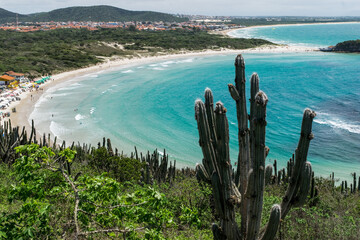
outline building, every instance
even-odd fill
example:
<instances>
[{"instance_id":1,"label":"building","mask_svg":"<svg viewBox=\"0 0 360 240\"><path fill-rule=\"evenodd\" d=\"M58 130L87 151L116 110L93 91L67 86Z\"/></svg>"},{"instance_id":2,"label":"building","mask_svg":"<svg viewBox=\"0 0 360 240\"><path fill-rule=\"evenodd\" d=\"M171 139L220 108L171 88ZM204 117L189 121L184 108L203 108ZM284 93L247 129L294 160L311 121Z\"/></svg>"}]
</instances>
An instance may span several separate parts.
<instances>
[{"instance_id":1,"label":"building","mask_svg":"<svg viewBox=\"0 0 360 240\"><path fill-rule=\"evenodd\" d=\"M1 76L0 77L0 85L8 85L12 82L15 81L15 77L14 77L7 75L3 75Z\"/></svg>"},{"instance_id":2,"label":"building","mask_svg":"<svg viewBox=\"0 0 360 240\"><path fill-rule=\"evenodd\" d=\"M21 82L19 83L25 82L26 78L25 78L24 74L20 73L17 73L13 71L12 71L5 72L5 75L7 75L11 77L14 77L16 81Z\"/></svg>"}]
</instances>

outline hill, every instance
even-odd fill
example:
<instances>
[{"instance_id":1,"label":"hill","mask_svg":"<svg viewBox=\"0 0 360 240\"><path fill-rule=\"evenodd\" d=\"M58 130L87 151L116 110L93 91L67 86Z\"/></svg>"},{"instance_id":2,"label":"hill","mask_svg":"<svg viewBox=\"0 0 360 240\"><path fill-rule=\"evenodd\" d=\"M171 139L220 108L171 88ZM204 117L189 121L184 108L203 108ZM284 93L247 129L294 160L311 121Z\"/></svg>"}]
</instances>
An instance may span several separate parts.
<instances>
[{"instance_id":1,"label":"hill","mask_svg":"<svg viewBox=\"0 0 360 240\"><path fill-rule=\"evenodd\" d=\"M103 21L107 22L116 21L120 22L123 21L154 21L175 22L179 22L186 21L189 19L176 17L170 14L148 11L132 11L110 6L100 5L102 6L78 7L72 7L57 9L49 12L45 12L37 13L26 15L19 15L19 21L24 22L44 22L55 21L59 22L76 21ZM4 9L0 9L0 15L3 11L4 13L0 18L0 23L14 22L15 20L16 13L13 13Z\"/></svg>"},{"instance_id":2,"label":"hill","mask_svg":"<svg viewBox=\"0 0 360 240\"><path fill-rule=\"evenodd\" d=\"M2 8L0 8L0 23L7 22L16 22L16 15L17 13L12 12L4 9ZM28 16L24 15L18 14L19 19L20 18L23 18Z\"/></svg>"},{"instance_id":3,"label":"hill","mask_svg":"<svg viewBox=\"0 0 360 240\"><path fill-rule=\"evenodd\" d=\"M356 40L345 41L340 43L338 43L332 50L332 51L339 52L360 52L360 39Z\"/></svg>"}]
</instances>

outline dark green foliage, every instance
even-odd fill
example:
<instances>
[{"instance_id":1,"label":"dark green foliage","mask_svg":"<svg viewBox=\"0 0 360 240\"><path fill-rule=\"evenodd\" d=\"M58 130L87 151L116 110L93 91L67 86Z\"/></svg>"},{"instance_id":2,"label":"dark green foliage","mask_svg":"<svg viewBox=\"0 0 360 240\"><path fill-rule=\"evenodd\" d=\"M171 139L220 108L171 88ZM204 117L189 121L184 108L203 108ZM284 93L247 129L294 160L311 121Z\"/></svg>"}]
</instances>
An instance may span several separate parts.
<instances>
[{"instance_id":1,"label":"dark green foliage","mask_svg":"<svg viewBox=\"0 0 360 240\"><path fill-rule=\"evenodd\" d=\"M111 156L105 147L100 147L102 148L94 149L89 161L90 166L96 169L100 173L104 172L108 172L110 176L116 179L121 182L128 181L139 181L141 176L141 172L140 170L144 167L144 163L142 163L138 160L126 157L120 156Z\"/></svg>"},{"instance_id":2,"label":"dark green foliage","mask_svg":"<svg viewBox=\"0 0 360 240\"><path fill-rule=\"evenodd\" d=\"M24 22L48 22L53 21L57 22L78 21L110 22L137 21L153 21L176 22L180 22L187 21L187 18L180 18L169 14L157 12L147 11L132 11L119 8L111 6L101 5L100 6L78 7L72 7L57 9L49 12L33 13L35 14L23 15L19 14L19 21ZM0 13L4 14L0 18L0 23L15 22L16 13L10 12L4 9L0 9Z\"/></svg>"},{"instance_id":3,"label":"dark green foliage","mask_svg":"<svg viewBox=\"0 0 360 240\"><path fill-rule=\"evenodd\" d=\"M271 43L265 40L257 39L241 39L225 38L219 35L209 34L205 32L195 32L182 30L172 31L133 31L125 29L100 29L96 31L91 31L84 29L57 29L59 30L32 32L26 33L0 30L0 55L7 60L0 63L0 72L12 70L18 72L26 73L36 76L43 75L47 73L55 73L87 66L101 62L104 57L110 57L116 55L124 57L128 57L134 55L135 51L140 51L140 53L151 53L159 51L182 50L197 50L227 48L234 49L240 49L249 48ZM125 50L121 49L118 45L123 45ZM105 43L114 43L112 45Z\"/></svg>"},{"instance_id":4,"label":"dark green foliage","mask_svg":"<svg viewBox=\"0 0 360 240\"><path fill-rule=\"evenodd\" d=\"M332 50L332 51L339 52L360 52L360 39L356 40L345 41L337 44L336 45Z\"/></svg>"},{"instance_id":5,"label":"dark green foliage","mask_svg":"<svg viewBox=\"0 0 360 240\"><path fill-rule=\"evenodd\" d=\"M172 186L165 184L151 188L128 184L120 185L104 175L99 175L82 163L74 162L73 171L75 176L81 169L83 173L76 181L84 191L80 197L85 200L96 200L100 197L111 201L114 189L124 204L140 203L146 199L150 200L155 206L136 206L132 209L126 208L120 208L111 212L116 217L111 219L115 221L119 216L124 216L124 224L134 223L133 216L143 223L150 224L147 231L127 234L127 239L135 239L135 234L139 238L164 237L168 239L213 239L211 230L207 226L217 220L213 218L210 198L211 192L209 188L200 185L194 177L177 177ZM29 172L29 166L20 161L17 171L14 166L0 165L0 229L0 239L58 239L74 239L74 226L71 222L73 215L73 195L64 181L54 181L59 177L59 173L53 173L44 169L33 169ZM357 239L360 233L359 229L360 219L360 194L351 194L345 197L340 191L340 187L333 189L331 180L319 178L315 178L316 185L319 189L319 201L316 206L311 207L307 205L291 210L288 215L281 223L281 238L279 233L275 239L329 239ZM268 221L272 205L280 201L287 187L287 183L265 186L263 212L261 226L264 227ZM19 175L28 177L27 187L41 180L46 172L46 180L54 184L46 184L40 183L32 192L47 188L45 195L34 194L30 195L25 203L17 196L10 202L8 201L12 189L23 189L21 177L16 176L19 171L28 173ZM122 235L108 234L103 233L93 235L94 239L122 239ZM101 213L101 207L95 212L91 205L84 201L81 204L81 209L94 213ZM79 221L84 226L92 219L84 214L80 214ZM100 214L98 219L104 223L109 221L108 215L104 216ZM161 227L161 231L155 230ZM69 194L62 190L66 189Z\"/></svg>"},{"instance_id":6,"label":"dark green foliage","mask_svg":"<svg viewBox=\"0 0 360 240\"><path fill-rule=\"evenodd\" d=\"M16 22L16 13L6 10L2 8L0 8L0 23L12 22ZM26 17L26 15L18 14L18 17L21 18Z\"/></svg>"}]
</instances>

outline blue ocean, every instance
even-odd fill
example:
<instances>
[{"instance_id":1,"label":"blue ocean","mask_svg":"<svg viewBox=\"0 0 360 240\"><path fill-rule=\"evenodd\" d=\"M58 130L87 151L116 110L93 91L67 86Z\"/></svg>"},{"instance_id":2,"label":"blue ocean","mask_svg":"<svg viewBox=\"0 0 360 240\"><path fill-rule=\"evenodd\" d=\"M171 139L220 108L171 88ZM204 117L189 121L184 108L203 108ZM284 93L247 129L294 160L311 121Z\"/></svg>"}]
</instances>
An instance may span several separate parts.
<instances>
[{"instance_id":1,"label":"blue ocean","mask_svg":"<svg viewBox=\"0 0 360 240\"><path fill-rule=\"evenodd\" d=\"M162 153L164 148L171 158L177 160L177 165L194 167L196 163L202 161L202 154L198 142L198 135L194 112L194 101L199 98L203 99L203 94L206 87L212 88L215 101L222 101L227 109L230 128L230 138L231 158L234 163L237 158L237 126L235 104L228 92L227 84L234 82L234 61L236 54L194 57L186 57L118 68L86 75L59 84L45 92L38 102L31 116L35 121L38 130L51 133L70 143L74 141L90 143L94 145L104 137L112 138L112 145L129 154L136 146L141 151L158 149ZM333 172L337 178L350 179L352 171L360 172L360 54L306 52L302 53L243 53L246 63L246 75L248 79L254 71L260 75L260 88L268 95L269 101L267 109L267 129L266 144L271 148L266 163L272 163L276 158L282 168L294 152L298 142L303 111L307 106L317 113L313 126L314 139L311 143L308 159L312 164L316 175L327 176ZM360 38L360 24L339 24L337 25L279 26L274 30L270 28L253 28L236 31L231 35L240 37L246 36L266 38L278 43L318 46L333 45L340 41ZM301 37L293 37L294 32L301 32ZM324 37L312 37L321 33ZM274 34L277 29L279 33Z\"/></svg>"}]
</instances>

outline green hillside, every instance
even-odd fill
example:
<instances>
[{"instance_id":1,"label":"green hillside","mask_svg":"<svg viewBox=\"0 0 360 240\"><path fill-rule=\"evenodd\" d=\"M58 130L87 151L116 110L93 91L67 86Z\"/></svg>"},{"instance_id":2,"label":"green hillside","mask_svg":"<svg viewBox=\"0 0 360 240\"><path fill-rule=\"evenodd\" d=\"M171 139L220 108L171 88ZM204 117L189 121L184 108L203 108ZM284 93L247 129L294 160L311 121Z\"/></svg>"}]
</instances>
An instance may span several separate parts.
<instances>
[{"instance_id":1,"label":"green hillside","mask_svg":"<svg viewBox=\"0 0 360 240\"><path fill-rule=\"evenodd\" d=\"M340 52L360 52L360 39L356 40L351 40L342 42L337 44L333 49L333 51Z\"/></svg>"},{"instance_id":2,"label":"green hillside","mask_svg":"<svg viewBox=\"0 0 360 240\"><path fill-rule=\"evenodd\" d=\"M24 22L38 22L61 21L106 21L104 22L113 21L154 21L177 22L187 21L188 19L184 18L180 18L173 16L169 14L149 11L131 11L115 7L102 5L103 6L77 7L71 7L53 10L54 11L37 13L26 15L19 15L19 21ZM8 11L4 9L0 9L0 13L2 16L0 16L0 23L14 22L16 14ZM1 14L3 11L5 13Z\"/></svg>"},{"instance_id":3,"label":"green hillside","mask_svg":"<svg viewBox=\"0 0 360 240\"><path fill-rule=\"evenodd\" d=\"M16 22L16 13L6 10L2 8L0 8L0 23L7 22ZM18 14L19 19L25 17L27 16L25 15Z\"/></svg>"}]
</instances>

